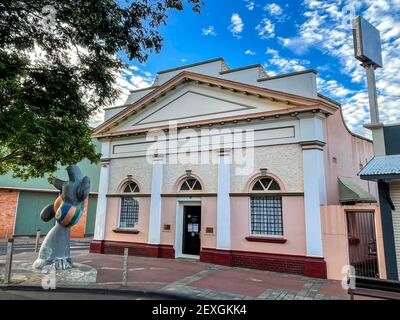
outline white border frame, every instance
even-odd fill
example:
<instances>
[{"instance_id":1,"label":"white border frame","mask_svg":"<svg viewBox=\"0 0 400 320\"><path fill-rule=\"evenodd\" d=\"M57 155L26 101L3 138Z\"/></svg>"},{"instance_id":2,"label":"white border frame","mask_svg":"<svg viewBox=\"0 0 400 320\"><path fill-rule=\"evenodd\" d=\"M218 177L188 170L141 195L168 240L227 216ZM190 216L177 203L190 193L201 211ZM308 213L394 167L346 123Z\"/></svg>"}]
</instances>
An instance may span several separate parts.
<instances>
[{"instance_id":1,"label":"white border frame","mask_svg":"<svg viewBox=\"0 0 400 320\"><path fill-rule=\"evenodd\" d=\"M183 222L183 210L184 206L201 206L201 197L187 197L178 199L177 198L176 211L175 237L175 258L186 258L199 259L199 256L195 255L187 255L182 253ZM200 232L200 250L201 248L201 230Z\"/></svg>"}]
</instances>

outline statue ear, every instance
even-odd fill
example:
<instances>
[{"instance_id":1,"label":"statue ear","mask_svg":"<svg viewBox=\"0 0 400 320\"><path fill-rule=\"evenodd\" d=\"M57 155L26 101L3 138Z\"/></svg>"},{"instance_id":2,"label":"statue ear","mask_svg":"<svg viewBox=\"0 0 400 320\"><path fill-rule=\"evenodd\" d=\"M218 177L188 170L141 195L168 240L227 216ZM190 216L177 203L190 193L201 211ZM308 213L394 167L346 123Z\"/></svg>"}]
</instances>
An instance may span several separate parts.
<instances>
[{"instance_id":1,"label":"statue ear","mask_svg":"<svg viewBox=\"0 0 400 320\"><path fill-rule=\"evenodd\" d=\"M75 182L73 181L77 181L82 178L82 174L78 166L74 165L71 165L67 167L67 173L70 181Z\"/></svg>"},{"instance_id":2,"label":"statue ear","mask_svg":"<svg viewBox=\"0 0 400 320\"><path fill-rule=\"evenodd\" d=\"M85 176L81 181L77 189L77 199L80 201L82 201L87 198L90 192L90 181L89 177Z\"/></svg>"}]
</instances>

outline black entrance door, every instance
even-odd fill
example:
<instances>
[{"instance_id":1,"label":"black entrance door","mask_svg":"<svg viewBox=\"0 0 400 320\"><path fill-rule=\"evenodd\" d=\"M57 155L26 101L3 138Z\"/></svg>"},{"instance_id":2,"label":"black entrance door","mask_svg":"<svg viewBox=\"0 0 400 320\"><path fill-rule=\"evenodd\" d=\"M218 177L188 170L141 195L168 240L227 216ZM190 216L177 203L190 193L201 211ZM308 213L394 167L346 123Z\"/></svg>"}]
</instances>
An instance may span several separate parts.
<instances>
[{"instance_id":1,"label":"black entrance door","mask_svg":"<svg viewBox=\"0 0 400 320\"><path fill-rule=\"evenodd\" d=\"M200 254L200 238L201 216L201 206L185 206L183 212L183 241L182 250L183 254L198 255Z\"/></svg>"}]
</instances>

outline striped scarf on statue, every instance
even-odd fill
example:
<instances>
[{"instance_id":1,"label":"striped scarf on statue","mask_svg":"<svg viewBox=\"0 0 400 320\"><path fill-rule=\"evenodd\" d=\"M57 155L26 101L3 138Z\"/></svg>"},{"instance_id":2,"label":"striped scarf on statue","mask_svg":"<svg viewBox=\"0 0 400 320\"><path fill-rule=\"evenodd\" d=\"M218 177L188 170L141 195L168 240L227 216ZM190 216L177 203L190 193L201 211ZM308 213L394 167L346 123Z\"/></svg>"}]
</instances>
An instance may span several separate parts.
<instances>
[{"instance_id":1,"label":"striped scarf on statue","mask_svg":"<svg viewBox=\"0 0 400 320\"><path fill-rule=\"evenodd\" d=\"M76 224L79 220L81 216L86 214L88 205L88 197L83 201L82 205L77 206L73 206L63 201L62 197L60 196L55 200L54 205L55 217L58 223L65 227L70 227Z\"/></svg>"}]
</instances>

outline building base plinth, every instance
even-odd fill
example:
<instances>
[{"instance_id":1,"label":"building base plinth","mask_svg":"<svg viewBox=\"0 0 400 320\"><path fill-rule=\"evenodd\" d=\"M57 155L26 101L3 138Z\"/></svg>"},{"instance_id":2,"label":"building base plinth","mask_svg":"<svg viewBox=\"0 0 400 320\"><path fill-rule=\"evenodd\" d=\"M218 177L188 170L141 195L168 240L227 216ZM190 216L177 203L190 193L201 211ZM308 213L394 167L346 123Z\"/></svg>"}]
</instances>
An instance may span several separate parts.
<instances>
[{"instance_id":1,"label":"building base plinth","mask_svg":"<svg viewBox=\"0 0 400 320\"><path fill-rule=\"evenodd\" d=\"M318 258L303 256L287 255L252 252L236 251L222 250L207 248L202 248L200 255L200 261L205 262L228 266L258 269L269 271L299 274L306 276L327 279L327 272L326 263L323 258Z\"/></svg>"},{"instance_id":2,"label":"building base plinth","mask_svg":"<svg viewBox=\"0 0 400 320\"><path fill-rule=\"evenodd\" d=\"M125 248L128 248L129 255L149 257L164 258L174 258L175 254L174 249L172 245L155 244L137 243L131 242L109 241L102 241L92 240L90 247L90 253L97 253L112 254L123 255Z\"/></svg>"},{"instance_id":3,"label":"building base plinth","mask_svg":"<svg viewBox=\"0 0 400 320\"><path fill-rule=\"evenodd\" d=\"M92 240L90 243L90 247L89 252L92 253L103 253L103 240Z\"/></svg>"}]
</instances>

